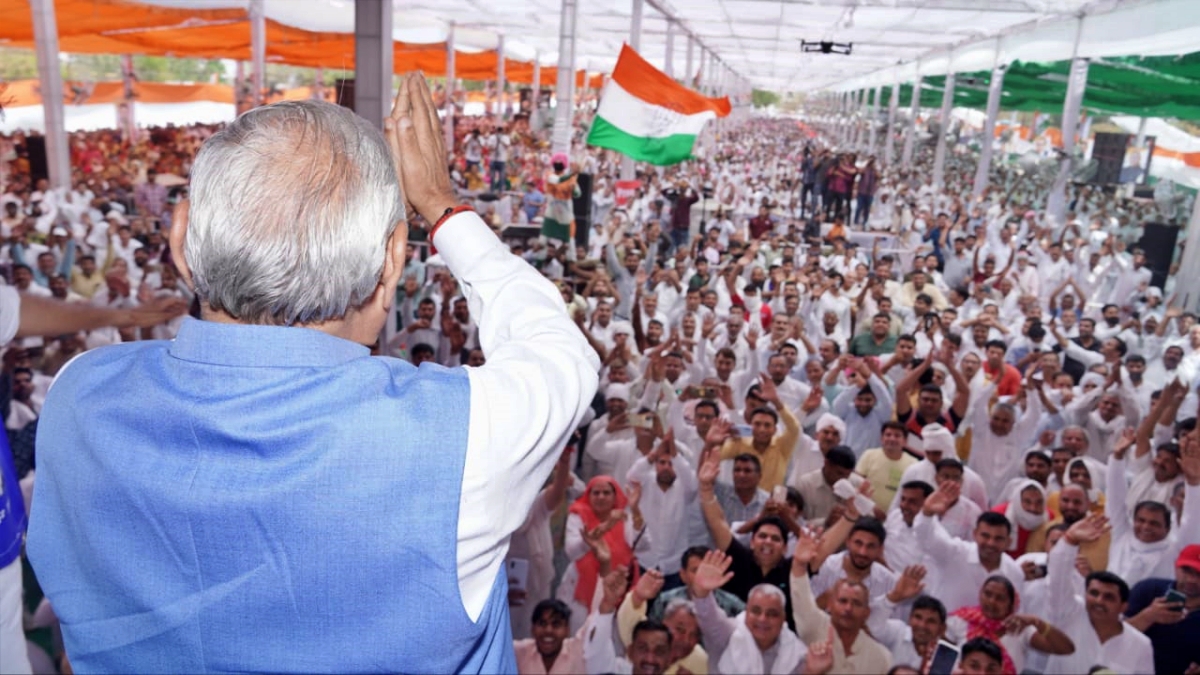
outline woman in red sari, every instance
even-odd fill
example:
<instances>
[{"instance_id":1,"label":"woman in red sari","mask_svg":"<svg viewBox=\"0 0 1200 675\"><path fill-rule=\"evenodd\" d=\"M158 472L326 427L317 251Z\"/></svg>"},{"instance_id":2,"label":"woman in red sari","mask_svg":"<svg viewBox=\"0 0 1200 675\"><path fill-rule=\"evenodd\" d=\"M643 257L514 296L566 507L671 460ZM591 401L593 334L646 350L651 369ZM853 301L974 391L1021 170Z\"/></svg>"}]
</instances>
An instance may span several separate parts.
<instances>
[{"instance_id":1,"label":"woman in red sari","mask_svg":"<svg viewBox=\"0 0 1200 675\"><path fill-rule=\"evenodd\" d=\"M961 643L977 637L987 638L1001 647L1003 658L1003 675L1016 675L1022 671L1031 647L1049 654L1072 654L1075 649L1073 642L1061 631L1039 617L1015 613L1019 606L1019 597L1011 581L999 574L988 577L981 587L978 606L962 608L952 613L946 624L946 635L952 642Z\"/></svg>"},{"instance_id":2,"label":"woman in red sari","mask_svg":"<svg viewBox=\"0 0 1200 675\"><path fill-rule=\"evenodd\" d=\"M557 596L571 607L571 632L578 631L589 613L601 578L608 570L623 566L636 573L635 548L644 551L649 546L649 536L641 532L645 528L638 507L641 486L635 486L628 497L612 476L596 476L589 481L585 493L570 506L566 524L564 550L571 562L559 587Z\"/></svg>"}]
</instances>

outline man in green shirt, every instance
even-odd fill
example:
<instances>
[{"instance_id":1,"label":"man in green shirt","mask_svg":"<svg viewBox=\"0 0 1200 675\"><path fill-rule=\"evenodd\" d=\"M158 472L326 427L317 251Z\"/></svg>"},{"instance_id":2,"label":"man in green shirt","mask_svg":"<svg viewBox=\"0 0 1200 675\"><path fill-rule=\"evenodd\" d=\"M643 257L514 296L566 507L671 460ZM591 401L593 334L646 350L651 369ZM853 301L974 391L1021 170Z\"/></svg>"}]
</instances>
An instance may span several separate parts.
<instances>
[{"instance_id":1,"label":"man in green shirt","mask_svg":"<svg viewBox=\"0 0 1200 675\"><path fill-rule=\"evenodd\" d=\"M891 319L890 315L881 311L873 316L869 331L858 334L851 340L849 348L850 354L860 357L869 356L879 356L895 352L897 338L889 334Z\"/></svg>"}]
</instances>

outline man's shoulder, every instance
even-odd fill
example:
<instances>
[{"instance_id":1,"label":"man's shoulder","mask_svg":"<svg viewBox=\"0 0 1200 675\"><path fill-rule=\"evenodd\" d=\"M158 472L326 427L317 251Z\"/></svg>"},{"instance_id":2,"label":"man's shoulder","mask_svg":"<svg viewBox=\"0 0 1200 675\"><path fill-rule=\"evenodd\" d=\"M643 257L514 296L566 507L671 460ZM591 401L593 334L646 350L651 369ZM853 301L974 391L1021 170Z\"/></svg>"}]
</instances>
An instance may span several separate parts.
<instances>
[{"instance_id":1,"label":"man's shoulder","mask_svg":"<svg viewBox=\"0 0 1200 675\"><path fill-rule=\"evenodd\" d=\"M1165 578L1147 578L1135 584L1130 591L1130 603L1132 604L1142 598L1150 599L1163 595L1165 591L1173 586L1173 580Z\"/></svg>"},{"instance_id":2,"label":"man's shoulder","mask_svg":"<svg viewBox=\"0 0 1200 675\"><path fill-rule=\"evenodd\" d=\"M85 351L71 359L56 375L50 392L65 390L103 375L105 369L123 362L131 363L140 362L166 352L170 344L169 340L143 340L139 341L118 343L99 347Z\"/></svg>"}]
</instances>

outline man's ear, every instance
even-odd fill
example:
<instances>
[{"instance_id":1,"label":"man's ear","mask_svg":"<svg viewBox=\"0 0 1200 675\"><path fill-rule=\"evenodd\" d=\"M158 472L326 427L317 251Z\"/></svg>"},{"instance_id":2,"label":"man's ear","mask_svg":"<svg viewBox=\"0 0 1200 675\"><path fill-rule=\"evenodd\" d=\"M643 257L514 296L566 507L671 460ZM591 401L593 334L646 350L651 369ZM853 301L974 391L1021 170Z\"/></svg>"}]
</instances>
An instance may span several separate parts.
<instances>
[{"instance_id":1,"label":"man's ear","mask_svg":"<svg viewBox=\"0 0 1200 675\"><path fill-rule=\"evenodd\" d=\"M188 218L190 203L188 199L181 199L174 209L172 219L172 225L169 232L169 243L172 260L181 277L189 287L194 290L195 286L191 272L186 260L184 249L188 224Z\"/></svg>"},{"instance_id":2,"label":"man's ear","mask_svg":"<svg viewBox=\"0 0 1200 675\"><path fill-rule=\"evenodd\" d=\"M384 310L390 310L395 300L395 289L401 280L408 257L407 241L408 237L408 226L406 220L401 220L388 238L385 251L384 265L380 280L381 287L386 291L383 295L382 301Z\"/></svg>"}]
</instances>

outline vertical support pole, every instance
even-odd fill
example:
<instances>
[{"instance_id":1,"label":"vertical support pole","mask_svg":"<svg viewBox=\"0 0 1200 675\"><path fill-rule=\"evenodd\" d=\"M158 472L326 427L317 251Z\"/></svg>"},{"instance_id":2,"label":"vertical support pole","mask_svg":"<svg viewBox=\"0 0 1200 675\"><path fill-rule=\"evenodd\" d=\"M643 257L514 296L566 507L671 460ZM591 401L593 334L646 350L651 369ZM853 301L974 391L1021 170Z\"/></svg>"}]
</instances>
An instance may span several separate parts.
<instances>
[{"instance_id":1,"label":"vertical support pole","mask_svg":"<svg viewBox=\"0 0 1200 675\"><path fill-rule=\"evenodd\" d=\"M455 23L450 21L446 44L445 101L445 115L443 120L444 128L444 140L447 151L452 152L455 146L454 130L455 123L456 67L455 32Z\"/></svg>"},{"instance_id":2,"label":"vertical support pole","mask_svg":"<svg viewBox=\"0 0 1200 675\"><path fill-rule=\"evenodd\" d=\"M951 72L946 75L942 102L940 111L939 130L938 138L936 140L933 173L933 185L939 188L944 185L944 173L947 137L950 126L955 84L955 73Z\"/></svg>"},{"instance_id":3,"label":"vertical support pole","mask_svg":"<svg viewBox=\"0 0 1200 675\"><path fill-rule=\"evenodd\" d=\"M1072 169L1075 144L1075 135L1082 101L1087 82L1089 64L1088 60L1077 56L1083 21L1082 17L1078 19L1075 43L1069 74L1068 86L1064 102L1062 128L1062 153L1059 160L1059 170L1048 197L1046 209L1055 227L1062 227L1065 223L1067 205L1066 188Z\"/></svg>"},{"instance_id":4,"label":"vertical support pole","mask_svg":"<svg viewBox=\"0 0 1200 675\"><path fill-rule=\"evenodd\" d=\"M135 94L134 87L135 75L131 55L127 54L121 56L121 68L123 88L122 102L118 106L118 124L124 138L128 143L133 144L137 142L137 131L135 115Z\"/></svg>"},{"instance_id":5,"label":"vertical support pole","mask_svg":"<svg viewBox=\"0 0 1200 675\"><path fill-rule=\"evenodd\" d=\"M694 65L694 40L690 32L687 37L686 64L686 71L683 78L689 88L692 84L691 79L696 75L693 69Z\"/></svg>"},{"instance_id":6,"label":"vertical support pole","mask_svg":"<svg viewBox=\"0 0 1200 675\"><path fill-rule=\"evenodd\" d=\"M356 114L382 130L383 120L390 112L394 71L393 62L392 20L393 10L390 0L360 0L354 3L355 15L355 68L354 107Z\"/></svg>"},{"instance_id":7,"label":"vertical support pole","mask_svg":"<svg viewBox=\"0 0 1200 675\"><path fill-rule=\"evenodd\" d=\"M875 122L880 116L880 99L883 95L883 85L879 84L875 86L875 95L871 97L871 106L870 111L866 116L866 154L875 156L876 142L876 137Z\"/></svg>"},{"instance_id":8,"label":"vertical support pole","mask_svg":"<svg viewBox=\"0 0 1200 675\"><path fill-rule=\"evenodd\" d=\"M664 61L664 73L673 79L675 78L674 65L674 54L675 50L674 46L675 28L674 20L668 19L666 37Z\"/></svg>"},{"instance_id":9,"label":"vertical support pole","mask_svg":"<svg viewBox=\"0 0 1200 675\"><path fill-rule=\"evenodd\" d=\"M251 35L252 83L253 91L251 100L254 107L260 106L264 104L266 43L264 0L250 0L249 9L249 15Z\"/></svg>"},{"instance_id":10,"label":"vertical support pole","mask_svg":"<svg viewBox=\"0 0 1200 675\"><path fill-rule=\"evenodd\" d=\"M42 94L48 182L51 188L68 188L70 184L70 168L64 112L63 87L59 61L58 34L54 0L30 0L35 38L40 90Z\"/></svg>"},{"instance_id":11,"label":"vertical support pole","mask_svg":"<svg viewBox=\"0 0 1200 675\"><path fill-rule=\"evenodd\" d=\"M901 162L904 168L910 168L912 163L912 158L915 142L917 119L919 111L922 77L918 74L913 86L910 108L910 118L904 143Z\"/></svg>"},{"instance_id":12,"label":"vertical support pole","mask_svg":"<svg viewBox=\"0 0 1200 675\"><path fill-rule=\"evenodd\" d=\"M632 12L629 44L636 51L640 51L641 35L644 6L644 0L632 0ZM620 166L620 176L622 180L632 180L635 176L635 171L634 162L632 158L626 156L622 158Z\"/></svg>"},{"instance_id":13,"label":"vertical support pole","mask_svg":"<svg viewBox=\"0 0 1200 675\"><path fill-rule=\"evenodd\" d=\"M991 164L994 152L995 132L1003 86L1003 80L1006 68L997 62L993 68L990 79L986 111L986 117L982 133L979 161L974 179L972 195L977 198L982 196L988 184ZM997 52L997 60L999 56L999 46Z\"/></svg>"},{"instance_id":14,"label":"vertical support pole","mask_svg":"<svg viewBox=\"0 0 1200 675\"><path fill-rule=\"evenodd\" d=\"M506 85L505 39L502 33L498 36L497 57L498 55L497 71L497 118L502 121L507 120Z\"/></svg>"},{"instance_id":15,"label":"vertical support pole","mask_svg":"<svg viewBox=\"0 0 1200 675\"><path fill-rule=\"evenodd\" d=\"M574 49L573 45L576 36L577 0L563 0L561 8L559 44L559 55L556 79L556 103L554 124L552 134L552 152L557 152L569 153L571 148L575 78L573 58Z\"/></svg>"},{"instance_id":16,"label":"vertical support pole","mask_svg":"<svg viewBox=\"0 0 1200 675\"><path fill-rule=\"evenodd\" d=\"M884 150L884 166L891 168L894 158L895 122L898 108L900 83L898 73L894 79L890 94L889 101L887 123Z\"/></svg>"},{"instance_id":17,"label":"vertical support pole","mask_svg":"<svg viewBox=\"0 0 1200 675\"><path fill-rule=\"evenodd\" d=\"M535 57L533 67L532 97L533 97L529 121L530 130L534 132L540 128L540 105L542 88L541 83L541 75L540 52L535 52Z\"/></svg>"},{"instance_id":18,"label":"vertical support pole","mask_svg":"<svg viewBox=\"0 0 1200 675\"><path fill-rule=\"evenodd\" d=\"M1187 228L1187 237L1182 258L1180 262L1180 269L1193 271L1199 269L1200 263L1200 195L1194 201L1192 210ZM1184 311L1197 312L1200 308L1200 284L1192 283L1179 284L1177 289L1179 305Z\"/></svg>"}]
</instances>

